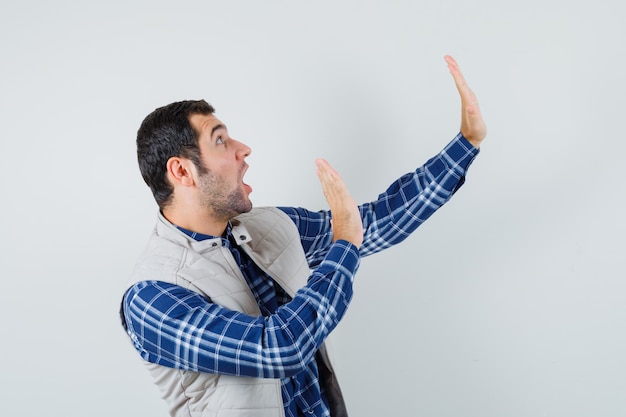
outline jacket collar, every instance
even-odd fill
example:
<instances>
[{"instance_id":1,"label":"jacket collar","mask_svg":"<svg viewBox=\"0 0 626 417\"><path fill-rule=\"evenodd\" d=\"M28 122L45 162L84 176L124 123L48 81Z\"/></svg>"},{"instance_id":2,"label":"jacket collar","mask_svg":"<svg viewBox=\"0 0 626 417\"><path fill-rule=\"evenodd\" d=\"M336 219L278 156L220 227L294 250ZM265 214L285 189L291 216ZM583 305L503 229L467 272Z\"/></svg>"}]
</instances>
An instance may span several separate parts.
<instances>
[{"instance_id":1,"label":"jacket collar","mask_svg":"<svg viewBox=\"0 0 626 417\"><path fill-rule=\"evenodd\" d=\"M159 210L155 230L155 234L165 239L173 242L190 249L198 253L204 253L218 249L222 246L222 237L214 237L200 241L194 239L186 234L165 218ZM241 221L234 217L230 222L231 224L231 233L235 242L238 246L249 244L252 240L248 231Z\"/></svg>"}]
</instances>

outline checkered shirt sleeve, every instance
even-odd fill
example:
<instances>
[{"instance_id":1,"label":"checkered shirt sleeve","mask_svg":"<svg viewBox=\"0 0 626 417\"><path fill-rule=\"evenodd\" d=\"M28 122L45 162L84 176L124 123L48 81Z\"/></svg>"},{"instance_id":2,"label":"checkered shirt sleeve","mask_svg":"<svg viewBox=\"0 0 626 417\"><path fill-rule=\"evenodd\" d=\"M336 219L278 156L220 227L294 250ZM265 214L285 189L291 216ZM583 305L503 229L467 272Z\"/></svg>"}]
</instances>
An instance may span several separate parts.
<instances>
[{"instance_id":1,"label":"checkered shirt sleeve","mask_svg":"<svg viewBox=\"0 0 626 417\"><path fill-rule=\"evenodd\" d=\"M367 256L402 242L438 209L445 204L464 183L467 170L479 152L459 133L442 151L414 171L404 175L392 183L376 200L359 206L364 228L364 239L360 251L360 256ZM314 212L301 208L279 207L290 216L301 232L301 240L311 266L318 265L325 255L333 236L330 221L333 214L329 211Z\"/></svg>"},{"instance_id":2,"label":"checkered shirt sleeve","mask_svg":"<svg viewBox=\"0 0 626 417\"><path fill-rule=\"evenodd\" d=\"M136 349L146 361L173 368L214 373L269 378L282 378L295 375L304 370L329 333L334 329L344 314L352 297L353 276L359 265L358 249L351 243L341 240L332 244L325 258L313 272L307 285L298 291L290 302L278 308L274 315L254 317L216 305L197 293L179 286L157 281L145 281L136 284L128 290L123 299L123 318L128 333Z\"/></svg>"}]
</instances>

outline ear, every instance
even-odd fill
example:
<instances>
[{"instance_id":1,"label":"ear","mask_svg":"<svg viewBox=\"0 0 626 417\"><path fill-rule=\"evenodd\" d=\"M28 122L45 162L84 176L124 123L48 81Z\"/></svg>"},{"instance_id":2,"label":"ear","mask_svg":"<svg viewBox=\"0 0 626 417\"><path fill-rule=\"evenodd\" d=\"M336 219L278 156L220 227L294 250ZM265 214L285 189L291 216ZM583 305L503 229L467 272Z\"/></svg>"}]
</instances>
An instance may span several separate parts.
<instances>
[{"instance_id":1,"label":"ear","mask_svg":"<svg viewBox=\"0 0 626 417\"><path fill-rule=\"evenodd\" d=\"M176 157L171 157L167 162L166 166L167 168L167 174L173 185L179 184L185 186L190 186L195 183L194 178L195 170L192 161L186 158Z\"/></svg>"}]
</instances>

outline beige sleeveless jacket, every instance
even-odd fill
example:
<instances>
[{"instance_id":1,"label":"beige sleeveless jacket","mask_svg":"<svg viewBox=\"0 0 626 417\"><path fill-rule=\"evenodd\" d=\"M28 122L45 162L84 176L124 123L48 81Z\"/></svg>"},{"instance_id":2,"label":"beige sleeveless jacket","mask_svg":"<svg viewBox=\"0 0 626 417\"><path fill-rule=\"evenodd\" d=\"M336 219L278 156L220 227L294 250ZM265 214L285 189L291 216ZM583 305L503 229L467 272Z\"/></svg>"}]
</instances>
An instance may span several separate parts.
<instances>
[{"instance_id":1,"label":"beige sleeveless jacket","mask_svg":"<svg viewBox=\"0 0 626 417\"><path fill-rule=\"evenodd\" d=\"M261 314L255 299L229 249L222 247L220 238L196 241L186 236L159 214L157 224L146 249L135 268L129 286L141 281L156 280L175 284L192 290L209 297L211 301L227 308L256 316ZM284 417L284 412L279 379L268 379L230 376L180 370L146 362L147 366L169 407L170 414L174 417ZM243 214L232 220L232 233L238 245L291 296L306 283L310 273L295 225L285 213L275 208L255 208L249 213ZM341 393L323 346L317 356L320 372L320 379L325 386L331 405L331 415L336 416L347 416Z\"/></svg>"}]
</instances>

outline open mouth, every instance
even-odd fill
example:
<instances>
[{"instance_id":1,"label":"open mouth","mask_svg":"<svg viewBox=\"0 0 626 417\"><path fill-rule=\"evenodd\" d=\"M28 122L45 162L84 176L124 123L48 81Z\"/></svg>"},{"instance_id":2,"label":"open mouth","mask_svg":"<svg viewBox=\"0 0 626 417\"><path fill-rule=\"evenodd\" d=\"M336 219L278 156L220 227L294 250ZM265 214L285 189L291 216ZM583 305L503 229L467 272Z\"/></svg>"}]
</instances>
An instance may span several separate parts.
<instances>
[{"instance_id":1,"label":"open mouth","mask_svg":"<svg viewBox=\"0 0 626 417\"><path fill-rule=\"evenodd\" d=\"M249 166L246 164L245 164L242 169L242 174L241 176L242 180L242 184L247 193L251 193L252 191L252 187L248 184L243 181L243 178Z\"/></svg>"}]
</instances>

